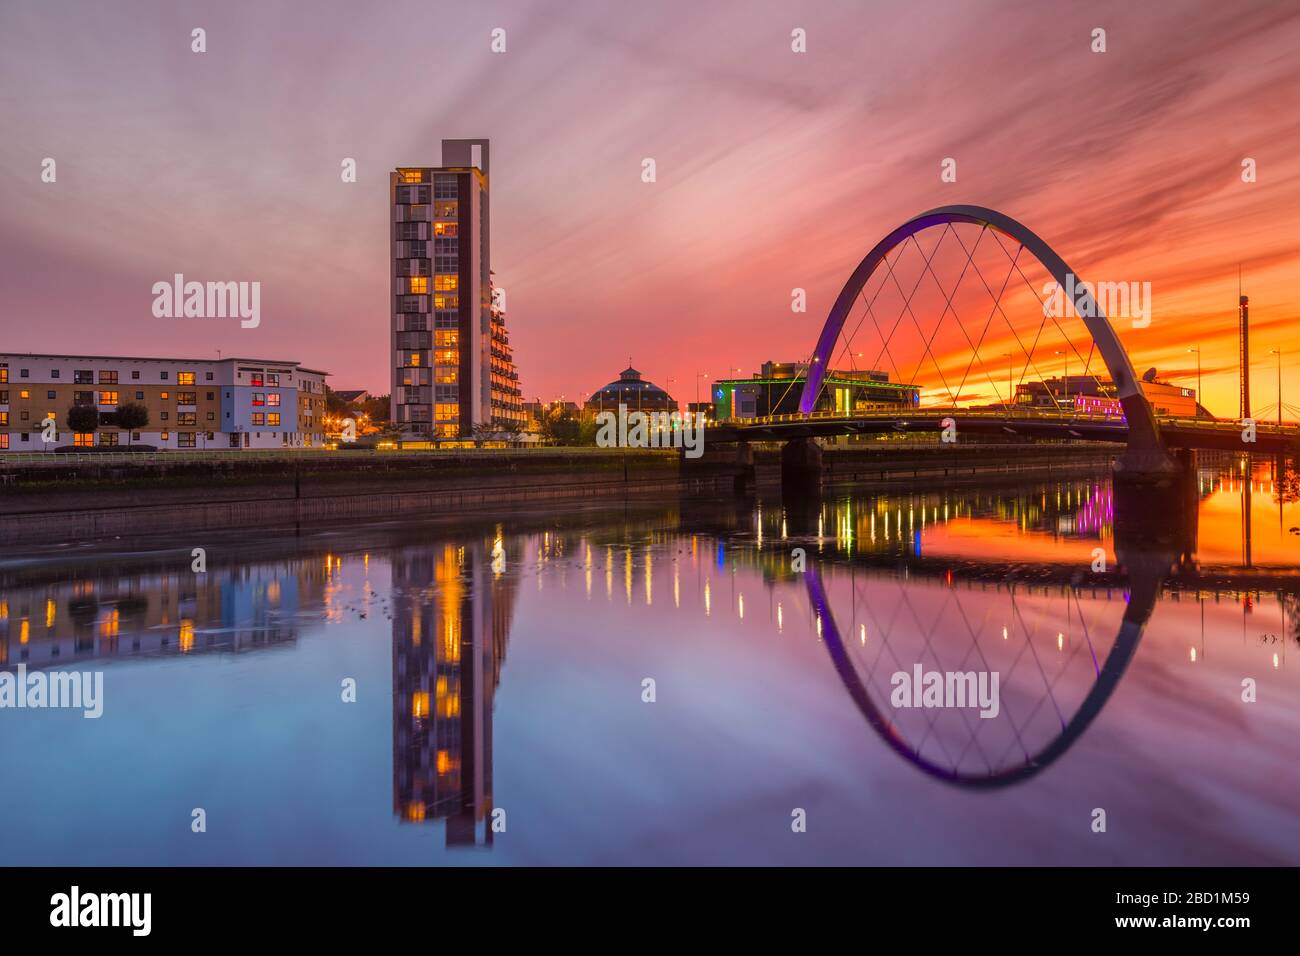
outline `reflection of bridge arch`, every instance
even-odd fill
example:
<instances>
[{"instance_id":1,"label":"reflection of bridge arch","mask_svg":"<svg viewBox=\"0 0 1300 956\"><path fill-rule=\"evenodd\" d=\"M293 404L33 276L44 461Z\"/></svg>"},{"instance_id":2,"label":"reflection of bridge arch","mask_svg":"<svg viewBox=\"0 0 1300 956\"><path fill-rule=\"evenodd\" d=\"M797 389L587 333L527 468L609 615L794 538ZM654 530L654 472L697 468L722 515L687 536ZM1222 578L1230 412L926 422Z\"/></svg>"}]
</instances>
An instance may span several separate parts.
<instances>
[{"instance_id":1,"label":"reflection of bridge arch","mask_svg":"<svg viewBox=\"0 0 1300 956\"><path fill-rule=\"evenodd\" d=\"M992 789L1022 781L1036 774L1059 758L1079 739L1106 704L1131 660L1158 596L1162 576L1138 573L1132 583L1133 589L1116 639L1098 672L1095 682L1073 715L1056 736L1019 764L985 774L976 774L945 767L925 756L902 736L887 710L876 703L853 663L828 601L819 571L814 566L805 573L805 582L812 608L820 623L820 632L836 670L851 698L870 726L897 752L929 775L959 787L973 789Z\"/></svg>"},{"instance_id":2,"label":"reflection of bridge arch","mask_svg":"<svg viewBox=\"0 0 1300 956\"><path fill-rule=\"evenodd\" d=\"M876 244L852 273L834 304L819 337L800 400L800 410L804 415L813 412L846 319L873 273L890 252L925 229L957 223L975 224L1007 236L1033 255L1062 289L1072 286L1077 290L1074 305L1094 342L1114 384L1128 423L1129 452L1121 468L1136 471L1168 471L1172 464L1163 450L1158 425L1124 348L1090 291L1066 280L1073 273L1061 257L1036 234L1012 218L982 206L954 205L935 208L908 220Z\"/></svg>"}]
</instances>

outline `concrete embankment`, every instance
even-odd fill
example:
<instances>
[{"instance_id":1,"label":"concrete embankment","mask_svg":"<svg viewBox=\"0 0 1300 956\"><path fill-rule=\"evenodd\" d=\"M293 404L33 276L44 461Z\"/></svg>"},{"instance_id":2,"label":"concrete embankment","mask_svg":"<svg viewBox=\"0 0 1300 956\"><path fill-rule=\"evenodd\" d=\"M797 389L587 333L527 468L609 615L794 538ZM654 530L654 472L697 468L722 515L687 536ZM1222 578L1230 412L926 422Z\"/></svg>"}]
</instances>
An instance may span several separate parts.
<instances>
[{"instance_id":1,"label":"concrete embankment","mask_svg":"<svg viewBox=\"0 0 1300 956\"><path fill-rule=\"evenodd\" d=\"M455 453L317 452L260 457L235 453L184 458L162 455L125 459L6 463L0 458L0 544L78 542L119 536L235 528L289 527L305 523L453 514L474 509L645 495L720 494L780 481L780 447L758 448L748 463L726 444L691 462L674 451L603 449L469 450ZM896 488L914 484L956 484L1044 477L1104 467L1116 449L1060 445L954 446L900 442L829 447L824 454L823 483Z\"/></svg>"},{"instance_id":2,"label":"concrete embankment","mask_svg":"<svg viewBox=\"0 0 1300 956\"><path fill-rule=\"evenodd\" d=\"M682 470L677 453L670 451L550 449L513 452L413 453L319 452L271 458L168 460L58 463L0 468L0 543L82 541L129 534L251 527L293 526L297 523L446 514L474 508L633 495L730 491L735 469L723 463L710 463Z\"/></svg>"}]
</instances>

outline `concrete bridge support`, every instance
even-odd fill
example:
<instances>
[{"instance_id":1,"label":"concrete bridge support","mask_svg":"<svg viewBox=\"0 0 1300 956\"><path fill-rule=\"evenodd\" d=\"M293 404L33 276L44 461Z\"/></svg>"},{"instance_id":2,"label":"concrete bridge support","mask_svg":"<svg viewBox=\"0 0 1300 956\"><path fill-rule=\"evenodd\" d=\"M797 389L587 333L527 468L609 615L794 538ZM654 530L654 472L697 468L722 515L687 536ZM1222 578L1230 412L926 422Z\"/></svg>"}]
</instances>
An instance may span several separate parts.
<instances>
[{"instance_id":1,"label":"concrete bridge support","mask_svg":"<svg viewBox=\"0 0 1300 956\"><path fill-rule=\"evenodd\" d=\"M781 475L783 496L791 493L816 495L820 494L823 466L822 448L814 438L797 438L786 442L782 447L781 458Z\"/></svg>"},{"instance_id":2,"label":"concrete bridge support","mask_svg":"<svg viewBox=\"0 0 1300 956\"><path fill-rule=\"evenodd\" d=\"M744 495L754 490L756 483L756 473L753 449L749 442L737 442L737 450L736 461L738 469L734 479L734 492L738 495Z\"/></svg>"}]
</instances>

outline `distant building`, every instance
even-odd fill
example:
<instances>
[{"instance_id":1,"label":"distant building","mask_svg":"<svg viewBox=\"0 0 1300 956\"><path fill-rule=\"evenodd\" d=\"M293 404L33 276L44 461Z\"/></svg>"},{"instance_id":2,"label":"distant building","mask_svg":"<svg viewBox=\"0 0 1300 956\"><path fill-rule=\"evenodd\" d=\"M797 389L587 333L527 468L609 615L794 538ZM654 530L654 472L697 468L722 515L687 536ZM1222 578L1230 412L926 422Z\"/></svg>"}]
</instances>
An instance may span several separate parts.
<instances>
[{"instance_id":1,"label":"distant building","mask_svg":"<svg viewBox=\"0 0 1300 956\"><path fill-rule=\"evenodd\" d=\"M713 382L713 419L749 418L798 413L804 384L808 371L808 363L778 363L769 361L763 364L760 371L749 378L725 379ZM815 410L837 412L844 415L875 410L911 407L919 403L919 389L916 385L891 382L887 372L872 370L831 370L827 372Z\"/></svg>"},{"instance_id":2,"label":"distant building","mask_svg":"<svg viewBox=\"0 0 1300 956\"><path fill-rule=\"evenodd\" d=\"M518 380L506 332L503 296L493 286L490 264L489 147L488 140L443 140L441 166L399 167L390 174L391 265L391 420L406 432L431 438L469 439L477 426L503 430L523 421Z\"/></svg>"},{"instance_id":3,"label":"distant building","mask_svg":"<svg viewBox=\"0 0 1300 956\"><path fill-rule=\"evenodd\" d=\"M354 390L332 390L332 393L345 403L354 405L358 405L369 400L373 397L366 389L356 389Z\"/></svg>"},{"instance_id":4,"label":"distant building","mask_svg":"<svg viewBox=\"0 0 1300 956\"><path fill-rule=\"evenodd\" d=\"M1096 376L1074 375L1047 379L1043 381L1021 383L1016 389L1014 402L1017 406L1041 410L1072 409L1087 413L1123 417L1123 411L1113 383L1110 379ZM1152 372L1138 383L1156 415L1193 418L1198 416L1198 405L1195 390L1160 381Z\"/></svg>"},{"instance_id":5,"label":"distant building","mask_svg":"<svg viewBox=\"0 0 1300 956\"><path fill-rule=\"evenodd\" d=\"M324 436L324 392L327 373L303 367L293 360L152 358L0 353L0 451L43 451L61 447L109 447L141 444L161 449L274 448L319 446ZM73 433L66 426L68 411L74 405L96 408L101 423L95 432ZM128 434L117 427L115 414L125 403L145 406L150 423ZM42 442L43 419L54 418L59 438L52 446Z\"/></svg>"},{"instance_id":6,"label":"distant building","mask_svg":"<svg viewBox=\"0 0 1300 956\"><path fill-rule=\"evenodd\" d=\"M619 378L596 390L584 404L587 412L616 411L621 403L629 410L674 412L679 412L678 402L661 387L643 378L641 372L630 366L621 372Z\"/></svg>"}]
</instances>

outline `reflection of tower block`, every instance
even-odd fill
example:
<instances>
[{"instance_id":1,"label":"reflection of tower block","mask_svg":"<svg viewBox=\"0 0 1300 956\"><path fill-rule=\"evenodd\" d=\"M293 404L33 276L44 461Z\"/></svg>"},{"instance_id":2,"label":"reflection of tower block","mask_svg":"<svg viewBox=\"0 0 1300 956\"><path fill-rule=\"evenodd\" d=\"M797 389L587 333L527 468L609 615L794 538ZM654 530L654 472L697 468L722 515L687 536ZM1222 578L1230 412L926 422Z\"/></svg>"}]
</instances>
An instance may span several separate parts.
<instances>
[{"instance_id":1,"label":"reflection of tower block","mask_svg":"<svg viewBox=\"0 0 1300 956\"><path fill-rule=\"evenodd\" d=\"M493 572L484 545L475 542L463 547L448 545L399 554L394 561L393 697L394 705L394 810L403 821L416 823L445 818L447 846L491 844L491 725L493 698L508 633L514 586Z\"/></svg>"}]
</instances>

